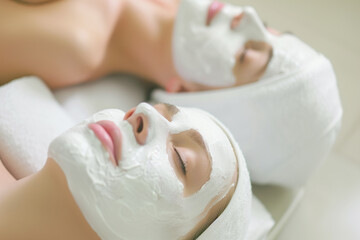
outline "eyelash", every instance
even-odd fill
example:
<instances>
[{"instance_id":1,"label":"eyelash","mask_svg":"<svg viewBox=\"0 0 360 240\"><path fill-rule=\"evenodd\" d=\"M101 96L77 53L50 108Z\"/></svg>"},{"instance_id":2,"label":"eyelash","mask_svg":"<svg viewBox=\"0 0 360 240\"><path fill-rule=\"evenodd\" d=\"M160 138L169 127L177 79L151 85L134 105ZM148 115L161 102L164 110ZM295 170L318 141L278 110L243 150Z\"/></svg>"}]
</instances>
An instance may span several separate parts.
<instances>
[{"instance_id":1,"label":"eyelash","mask_svg":"<svg viewBox=\"0 0 360 240\"><path fill-rule=\"evenodd\" d=\"M179 161L180 161L181 165L181 169L182 169L184 175L186 176L187 171L186 166L186 164L182 159L178 151L175 147L173 147L175 152L177 156Z\"/></svg>"},{"instance_id":2,"label":"eyelash","mask_svg":"<svg viewBox=\"0 0 360 240\"><path fill-rule=\"evenodd\" d=\"M240 63L243 63L247 53L247 52L246 48L243 53L240 55L239 60Z\"/></svg>"}]
</instances>

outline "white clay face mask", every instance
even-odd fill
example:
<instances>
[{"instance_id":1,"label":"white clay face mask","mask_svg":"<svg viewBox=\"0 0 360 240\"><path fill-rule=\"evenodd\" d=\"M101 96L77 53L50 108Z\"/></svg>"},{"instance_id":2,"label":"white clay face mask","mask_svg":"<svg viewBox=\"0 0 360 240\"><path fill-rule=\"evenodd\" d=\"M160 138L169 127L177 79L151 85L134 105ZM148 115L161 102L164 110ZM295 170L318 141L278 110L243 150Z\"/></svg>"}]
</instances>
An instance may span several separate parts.
<instances>
[{"instance_id":1,"label":"white clay face mask","mask_svg":"<svg viewBox=\"0 0 360 240\"><path fill-rule=\"evenodd\" d=\"M144 145L140 145L136 142L131 125L126 121L122 121L124 114L121 110L105 110L96 114L59 137L52 142L49 149L49 157L53 158L60 166L64 172L71 192L89 224L100 237L105 240L122 239L178 239L185 235L202 219L210 202L215 205L214 199L221 199L231 187L232 177L236 168L236 159L230 143L225 134L208 115L198 110L180 108L179 112L174 115L170 123L150 105L143 103L136 108L135 113L143 113L149 120L148 136ZM169 134L176 134L191 129L195 129L201 134L211 157L212 170L209 179L197 193L187 197L183 197L184 186L176 176L175 172L170 163L167 148L167 142ZM114 122L120 129L122 136L122 152L118 167L112 164L108 153L88 125L101 120L109 120Z\"/></svg>"},{"instance_id":2,"label":"white clay face mask","mask_svg":"<svg viewBox=\"0 0 360 240\"><path fill-rule=\"evenodd\" d=\"M233 68L236 60L235 58L236 54L244 45L248 40L261 41L267 42L268 33L259 17L253 8L249 7L242 8L228 4L226 4L212 20L210 26L206 25L209 7L212 1L208 0L182 0L178 12L173 35L173 51L175 67L181 76L186 80L209 86L230 86L236 84L236 79L233 72ZM243 17L238 26L234 29L230 28L233 17L243 13Z\"/></svg>"}]
</instances>

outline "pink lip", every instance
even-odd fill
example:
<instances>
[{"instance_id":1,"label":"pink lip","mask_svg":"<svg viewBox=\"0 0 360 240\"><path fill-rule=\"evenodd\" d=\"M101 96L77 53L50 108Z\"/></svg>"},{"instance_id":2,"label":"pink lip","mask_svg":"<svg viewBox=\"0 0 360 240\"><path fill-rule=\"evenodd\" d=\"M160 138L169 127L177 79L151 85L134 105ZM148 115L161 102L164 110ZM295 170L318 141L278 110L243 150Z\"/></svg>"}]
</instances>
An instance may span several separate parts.
<instances>
[{"instance_id":1,"label":"pink lip","mask_svg":"<svg viewBox=\"0 0 360 240\"><path fill-rule=\"evenodd\" d=\"M110 159L112 163L117 167L121 157L121 147L122 137L121 132L119 128L114 122L108 120L104 120L98 122L89 124L89 128L94 132L97 138L98 138L105 148L110 154Z\"/></svg>"},{"instance_id":2,"label":"pink lip","mask_svg":"<svg viewBox=\"0 0 360 240\"><path fill-rule=\"evenodd\" d=\"M213 1L209 7L208 9L208 13L206 23L207 27L208 26L210 25L213 19L220 11L224 6L224 4L220 2L216 1Z\"/></svg>"}]
</instances>

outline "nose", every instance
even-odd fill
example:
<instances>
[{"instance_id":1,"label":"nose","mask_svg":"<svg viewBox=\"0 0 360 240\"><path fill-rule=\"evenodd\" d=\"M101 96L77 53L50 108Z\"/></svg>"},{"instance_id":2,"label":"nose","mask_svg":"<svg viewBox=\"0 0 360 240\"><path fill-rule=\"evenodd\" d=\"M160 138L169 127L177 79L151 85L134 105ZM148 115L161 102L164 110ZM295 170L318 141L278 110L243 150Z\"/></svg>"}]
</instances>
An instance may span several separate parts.
<instances>
[{"instance_id":1,"label":"nose","mask_svg":"<svg viewBox=\"0 0 360 240\"><path fill-rule=\"evenodd\" d=\"M139 145L144 145L146 142L148 131L149 124L148 117L142 113L138 113L134 114L135 110L135 108L134 108L130 110L125 114L124 120L127 120L132 127L134 135L136 140Z\"/></svg>"}]
</instances>

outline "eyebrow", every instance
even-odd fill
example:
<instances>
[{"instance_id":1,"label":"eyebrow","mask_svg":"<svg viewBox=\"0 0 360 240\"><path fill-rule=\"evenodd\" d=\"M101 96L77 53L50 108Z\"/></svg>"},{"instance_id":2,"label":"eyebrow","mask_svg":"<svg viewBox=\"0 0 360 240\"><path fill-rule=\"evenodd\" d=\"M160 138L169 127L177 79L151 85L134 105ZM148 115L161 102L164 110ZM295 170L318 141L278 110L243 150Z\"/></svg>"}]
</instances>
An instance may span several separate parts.
<instances>
[{"instance_id":1,"label":"eyebrow","mask_svg":"<svg viewBox=\"0 0 360 240\"><path fill-rule=\"evenodd\" d=\"M166 103L160 103L165 107L166 111L166 114L169 119L169 121L171 121L173 116L180 111L179 110L175 105L174 105Z\"/></svg>"},{"instance_id":2,"label":"eyebrow","mask_svg":"<svg viewBox=\"0 0 360 240\"><path fill-rule=\"evenodd\" d=\"M200 146L200 147L206 154L209 160L211 159L210 155L208 150L200 133L197 131L193 129L191 129L185 132L185 134L193 140L196 144Z\"/></svg>"}]
</instances>

